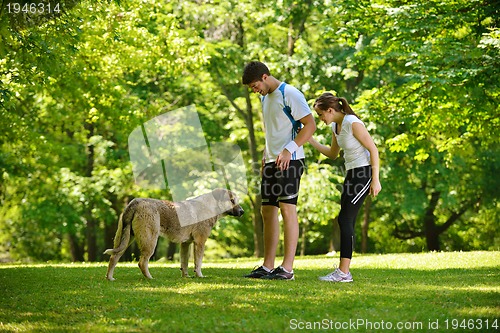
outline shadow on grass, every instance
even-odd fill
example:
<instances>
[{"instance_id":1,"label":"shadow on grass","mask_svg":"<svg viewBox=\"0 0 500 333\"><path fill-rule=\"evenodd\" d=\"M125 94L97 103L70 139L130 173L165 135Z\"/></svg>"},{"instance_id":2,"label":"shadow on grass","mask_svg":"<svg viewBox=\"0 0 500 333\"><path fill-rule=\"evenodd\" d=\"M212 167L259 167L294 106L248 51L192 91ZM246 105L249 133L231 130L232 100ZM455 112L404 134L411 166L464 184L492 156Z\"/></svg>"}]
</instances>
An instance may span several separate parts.
<instances>
[{"instance_id":1,"label":"shadow on grass","mask_svg":"<svg viewBox=\"0 0 500 333\"><path fill-rule=\"evenodd\" d=\"M0 306L0 331L50 331L129 332L140 331L171 332L188 330L194 332L256 331L274 329L279 331L292 330L291 321L308 322L331 320L337 322L364 319L376 322L393 322L402 321L422 323L422 331L426 331L430 321L438 320L444 325L445 319L495 319L500 317L500 268L422 270L406 269L357 269L353 271L355 283L339 284L318 281L317 277L325 274L326 270L312 269L296 270L296 281L268 281L244 279L247 269L206 267L203 271L207 277L182 279L177 268L152 265L151 270L155 280L145 280L136 265L119 265L115 272L116 281L111 282L104 279L106 266L55 266L0 267L0 291L2 295ZM361 331L370 329L366 327L356 327Z\"/></svg>"}]
</instances>

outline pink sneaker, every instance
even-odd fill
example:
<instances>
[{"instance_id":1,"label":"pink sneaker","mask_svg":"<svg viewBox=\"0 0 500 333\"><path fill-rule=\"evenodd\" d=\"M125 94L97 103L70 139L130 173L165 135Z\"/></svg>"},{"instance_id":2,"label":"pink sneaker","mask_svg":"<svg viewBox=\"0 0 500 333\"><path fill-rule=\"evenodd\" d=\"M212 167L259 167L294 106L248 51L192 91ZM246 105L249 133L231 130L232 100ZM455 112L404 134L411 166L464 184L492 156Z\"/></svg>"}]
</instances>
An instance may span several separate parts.
<instances>
[{"instance_id":1,"label":"pink sneaker","mask_svg":"<svg viewBox=\"0 0 500 333\"><path fill-rule=\"evenodd\" d=\"M325 276L319 277L319 279L323 281L336 282L353 282L353 279L351 273L343 273L338 267L336 270L329 274Z\"/></svg>"}]
</instances>

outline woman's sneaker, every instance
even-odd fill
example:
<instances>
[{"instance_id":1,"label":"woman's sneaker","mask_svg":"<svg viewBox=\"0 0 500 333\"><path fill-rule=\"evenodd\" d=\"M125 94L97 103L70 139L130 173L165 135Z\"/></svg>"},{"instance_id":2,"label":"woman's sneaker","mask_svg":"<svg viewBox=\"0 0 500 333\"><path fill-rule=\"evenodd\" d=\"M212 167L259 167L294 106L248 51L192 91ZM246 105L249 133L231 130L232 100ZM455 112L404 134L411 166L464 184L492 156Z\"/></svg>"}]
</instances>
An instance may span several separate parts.
<instances>
[{"instance_id":1,"label":"woman's sneaker","mask_svg":"<svg viewBox=\"0 0 500 333\"><path fill-rule=\"evenodd\" d=\"M270 271L266 270L263 266L261 266L256 268L249 274L244 276L244 277L249 278L255 278L259 279L264 277L270 275L272 271Z\"/></svg>"},{"instance_id":2,"label":"woman's sneaker","mask_svg":"<svg viewBox=\"0 0 500 333\"><path fill-rule=\"evenodd\" d=\"M343 273L338 267L335 271L325 276L324 276L318 278L323 281L336 282L352 282L353 280L351 273Z\"/></svg>"},{"instance_id":3,"label":"woman's sneaker","mask_svg":"<svg viewBox=\"0 0 500 333\"><path fill-rule=\"evenodd\" d=\"M273 280L294 280L294 275L293 271L291 272L286 271L283 267L279 266L270 273L269 275L262 277L262 279Z\"/></svg>"}]
</instances>

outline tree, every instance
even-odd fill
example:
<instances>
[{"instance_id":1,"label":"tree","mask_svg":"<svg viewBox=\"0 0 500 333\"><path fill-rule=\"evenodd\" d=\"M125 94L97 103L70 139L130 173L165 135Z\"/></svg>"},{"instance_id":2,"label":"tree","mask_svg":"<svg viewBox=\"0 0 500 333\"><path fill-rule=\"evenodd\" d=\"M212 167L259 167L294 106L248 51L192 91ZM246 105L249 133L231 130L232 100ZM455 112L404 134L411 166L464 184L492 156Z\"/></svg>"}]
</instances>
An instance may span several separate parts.
<instances>
[{"instance_id":1,"label":"tree","mask_svg":"<svg viewBox=\"0 0 500 333\"><path fill-rule=\"evenodd\" d=\"M191 66L198 66L201 61L197 53L191 53L195 46L190 35L182 35L173 16L169 14L170 6L158 4L155 8L143 3L125 3L121 6L111 3L90 4L85 2L62 19L49 21L41 25L10 32L6 37L11 41L2 70L9 79L5 88L2 113L21 120L12 130L10 143L4 135L2 142L6 152L14 152L18 145L28 150L19 160L33 170L24 180L17 174L12 174L12 186L16 199L23 202L14 222L16 226L24 225L35 234L38 229L45 230L42 234L54 244L63 244L64 235L68 234L73 260L83 260L82 253L90 261L99 260L103 229L116 222L125 197L138 190L133 188L127 153L127 137L133 128L152 115L176 102L181 74ZM18 249L20 254L30 254L30 241L24 233L19 238L27 250ZM22 131L29 133L22 139L13 135ZM29 195L28 199L21 194L24 189ZM55 208L68 206L68 210Z\"/></svg>"},{"instance_id":2,"label":"tree","mask_svg":"<svg viewBox=\"0 0 500 333\"><path fill-rule=\"evenodd\" d=\"M364 103L364 108L378 124L385 124L384 129L378 127L386 139L389 150L382 159L387 161L391 171L387 176L390 181L385 187L392 195L393 199L383 198L397 203L396 209L384 205L395 224L395 236L404 239L425 237L428 250L440 250L439 236L469 213L476 210L477 205L496 205L486 185L482 180L486 170L498 170L498 161L491 156L499 139L492 135L499 129L497 119L499 96L498 65L500 59L497 45L492 41L498 38L497 6L492 2L450 2L433 1L424 3L410 3L404 6L376 5L377 10L385 11L384 20L377 20L379 35L371 36L370 43L363 52L367 58L376 53L377 57L370 61L373 69L380 73L381 83L378 87L366 92L360 101ZM400 200L410 200L409 204L402 204Z\"/></svg>"}]
</instances>

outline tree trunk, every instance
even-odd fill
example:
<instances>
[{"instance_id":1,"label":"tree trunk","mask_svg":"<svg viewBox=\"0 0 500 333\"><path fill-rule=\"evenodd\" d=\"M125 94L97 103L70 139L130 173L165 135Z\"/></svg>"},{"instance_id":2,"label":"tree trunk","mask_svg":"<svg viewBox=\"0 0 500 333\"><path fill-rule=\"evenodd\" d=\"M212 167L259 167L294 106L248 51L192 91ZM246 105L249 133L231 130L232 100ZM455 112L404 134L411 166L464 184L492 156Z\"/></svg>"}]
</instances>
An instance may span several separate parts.
<instances>
[{"instance_id":1,"label":"tree trunk","mask_svg":"<svg viewBox=\"0 0 500 333\"><path fill-rule=\"evenodd\" d=\"M246 102L246 107L243 109L235 103L235 98L226 87L223 82L220 82L220 88L227 99L237 112L238 115L243 119L248 130L248 142L251 159L251 185L254 185L254 181L260 178L261 162L261 158L257 151L257 140L255 135L255 131L253 119L254 115L253 108L248 89L244 89L244 94ZM260 186L251 186L248 188L248 192L253 208L253 217L254 241L254 256L258 257L262 257L264 252L263 229L263 223L261 213L261 203ZM218 77L221 75L217 69Z\"/></svg>"},{"instance_id":2,"label":"tree trunk","mask_svg":"<svg viewBox=\"0 0 500 333\"><path fill-rule=\"evenodd\" d=\"M97 250L96 229L96 221L92 218L88 218L87 221L86 237L87 241L87 260L90 262L95 262L97 259Z\"/></svg>"},{"instance_id":3,"label":"tree trunk","mask_svg":"<svg viewBox=\"0 0 500 333\"><path fill-rule=\"evenodd\" d=\"M170 241L168 242L167 253L167 260L172 261L174 261L174 257L177 250L177 246L176 243Z\"/></svg>"},{"instance_id":4,"label":"tree trunk","mask_svg":"<svg viewBox=\"0 0 500 333\"><path fill-rule=\"evenodd\" d=\"M246 109L242 114L244 117L245 123L249 132L248 140L252 164L251 168L252 172L252 177L256 179L260 178L262 156L260 158L257 149L257 143L253 119L253 109L248 89L245 89ZM261 213L261 198L260 189L257 185L255 196L255 200L252 200L253 208L254 246L254 256L259 257L264 257L263 221ZM250 186L249 191L249 195L252 195L253 186Z\"/></svg>"},{"instance_id":5,"label":"tree trunk","mask_svg":"<svg viewBox=\"0 0 500 333\"><path fill-rule=\"evenodd\" d=\"M118 220L122 211L124 206L126 206L128 202L128 198L125 198L123 202L119 201L117 196L113 194L109 199L111 201L112 207L118 217L115 221L110 221L107 223L105 223L104 230L104 248L109 249L114 247L114 237L116 233L118 224Z\"/></svg>"},{"instance_id":6,"label":"tree trunk","mask_svg":"<svg viewBox=\"0 0 500 333\"><path fill-rule=\"evenodd\" d=\"M305 24L308 18L311 11L314 7L311 0L299 2L294 2L291 9L291 18L288 29L288 33L287 54L290 57L294 55L295 51L295 46L296 42L301 36L305 30Z\"/></svg>"},{"instance_id":7,"label":"tree trunk","mask_svg":"<svg viewBox=\"0 0 500 333\"><path fill-rule=\"evenodd\" d=\"M96 237L97 221L92 217L92 213L91 200L87 201L91 204L86 207L86 211L85 215L87 223L86 229L87 251L87 259L89 262L93 262L97 260L97 241ZM85 177L91 178L92 176L94 165L94 157L95 153L93 145L89 144L87 152L87 165L85 173ZM91 137L94 135L94 125L88 123L84 126L88 132L87 135L87 142L90 142Z\"/></svg>"},{"instance_id":8,"label":"tree trunk","mask_svg":"<svg viewBox=\"0 0 500 333\"><path fill-rule=\"evenodd\" d=\"M431 228L430 232L427 228L426 230L426 241L427 247L429 251L440 251L440 245L439 238L439 234L434 231Z\"/></svg>"},{"instance_id":9,"label":"tree trunk","mask_svg":"<svg viewBox=\"0 0 500 333\"><path fill-rule=\"evenodd\" d=\"M302 222L302 227L301 244L300 255L303 256L305 256L306 252L307 234L309 224L308 222L304 222L303 224Z\"/></svg>"},{"instance_id":10,"label":"tree trunk","mask_svg":"<svg viewBox=\"0 0 500 333\"><path fill-rule=\"evenodd\" d=\"M114 224L105 224L104 229L104 245L105 249L109 249L114 247L114 237L116 233L117 225L117 224L112 223Z\"/></svg>"},{"instance_id":11,"label":"tree trunk","mask_svg":"<svg viewBox=\"0 0 500 333\"><path fill-rule=\"evenodd\" d=\"M261 211L261 195L257 193L257 199L258 203L255 203L253 208L254 212L253 220L254 234L254 257L264 257L264 241L263 236L264 228L262 216Z\"/></svg>"},{"instance_id":12,"label":"tree trunk","mask_svg":"<svg viewBox=\"0 0 500 333\"><path fill-rule=\"evenodd\" d=\"M333 252L339 250L340 250L340 228L338 222L338 216L332 220L332 227L331 232L332 230L330 242L329 252Z\"/></svg>"},{"instance_id":13,"label":"tree trunk","mask_svg":"<svg viewBox=\"0 0 500 333\"><path fill-rule=\"evenodd\" d=\"M436 218L434 212L437 206L440 196L440 192L433 192L427 209L424 217L425 237L426 237L427 249L430 251L440 251L439 234L438 229L436 225Z\"/></svg>"},{"instance_id":14,"label":"tree trunk","mask_svg":"<svg viewBox=\"0 0 500 333\"><path fill-rule=\"evenodd\" d=\"M246 103L245 108L241 108L234 100L242 95L236 95L230 93L225 82L219 79L219 85L222 92L230 103L235 109L238 115L243 119L248 130L248 140L250 156L251 156L252 185L256 179L260 178L261 162L261 158L257 151L257 140L255 135L255 131L253 119L254 116L252 104L248 88L243 89ZM248 192L253 208L253 219L252 219L254 235L254 256L259 257L263 257L264 253L263 226L263 222L261 212L261 198L259 186L250 186ZM242 19L236 20L237 30L236 42L242 50L246 50L245 41L245 31ZM216 65L214 68L216 72L214 77L218 78L225 74L225 69L220 70Z\"/></svg>"},{"instance_id":15,"label":"tree trunk","mask_svg":"<svg viewBox=\"0 0 500 333\"><path fill-rule=\"evenodd\" d=\"M69 241L70 245L70 249L72 258L72 262L81 262L85 261L84 258L84 248L82 243L81 245L76 235L72 234L68 234Z\"/></svg>"}]
</instances>

